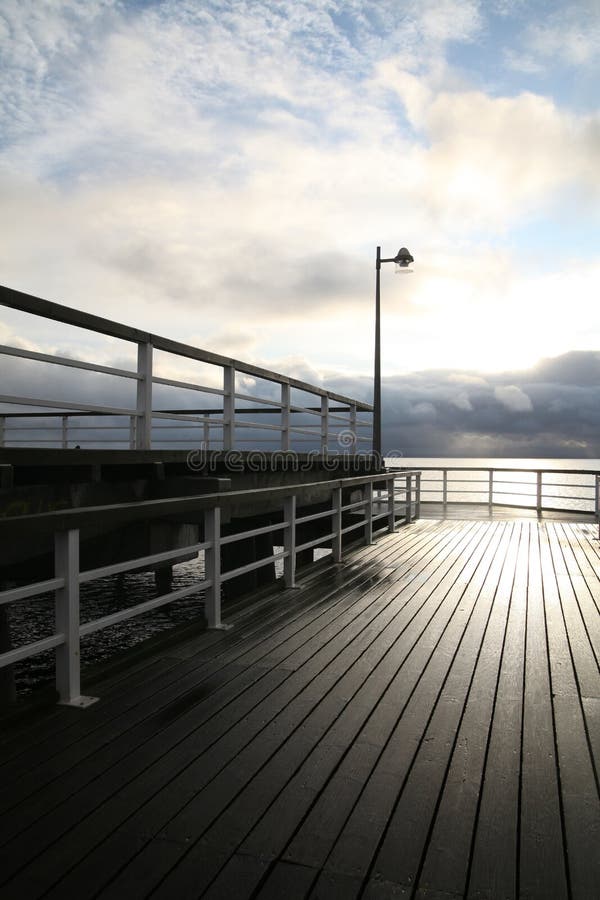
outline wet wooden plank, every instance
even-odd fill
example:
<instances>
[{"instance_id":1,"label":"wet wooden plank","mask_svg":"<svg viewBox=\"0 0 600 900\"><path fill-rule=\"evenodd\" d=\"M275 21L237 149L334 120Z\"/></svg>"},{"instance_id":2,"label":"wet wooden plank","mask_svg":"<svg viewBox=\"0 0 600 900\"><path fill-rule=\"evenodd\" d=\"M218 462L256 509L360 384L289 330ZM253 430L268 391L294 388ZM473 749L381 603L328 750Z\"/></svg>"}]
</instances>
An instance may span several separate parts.
<instances>
[{"instance_id":1,"label":"wet wooden plank","mask_svg":"<svg viewBox=\"0 0 600 900\"><path fill-rule=\"evenodd\" d=\"M520 770L525 638L527 588L528 534L521 525L514 578L511 591L507 630L493 714L490 738L486 753L483 783L477 815L467 889L467 897L489 900L500 896L509 900L518 896L518 845L520 802Z\"/></svg>"},{"instance_id":2,"label":"wet wooden plank","mask_svg":"<svg viewBox=\"0 0 600 900\"><path fill-rule=\"evenodd\" d=\"M600 806L598 802L598 785L586 732L584 713L557 585L553 576L552 558L547 531L540 528L540 554L543 577L552 702L554 713L555 734L564 826L564 835L567 854L567 869L572 895L580 897L595 896L600 885Z\"/></svg>"},{"instance_id":3,"label":"wet wooden plank","mask_svg":"<svg viewBox=\"0 0 600 900\"><path fill-rule=\"evenodd\" d=\"M513 527L505 529L483 588L494 593L490 619L482 643L466 702L463 719L458 730L455 743L421 870L417 880L417 897L424 900L439 891L463 896L466 890L472 846L490 733L497 693L500 668L505 645L511 594L514 577L518 546L518 530Z\"/></svg>"},{"instance_id":4,"label":"wet wooden plank","mask_svg":"<svg viewBox=\"0 0 600 900\"><path fill-rule=\"evenodd\" d=\"M551 693L538 536L538 528L529 528L529 560L525 650L525 673L521 770L520 852L519 861L519 888L522 898L551 897L560 900L569 896L555 742L553 710ZM555 574L549 564L544 576L548 581Z\"/></svg>"},{"instance_id":5,"label":"wet wooden plank","mask_svg":"<svg viewBox=\"0 0 600 900\"><path fill-rule=\"evenodd\" d=\"M121 706L118 677L105 694L106 712L82 726L57 720L55 762L42 758L52 739L51 717L41 721L40 759L26 730L19 734L35 772L47 774L37 799L8 786L16 808L0 820L2 899L70 896L114 898L128 896L240 898L261 897L420 898L569 896L571 900L587 900L597 892L599 713L598 668L594 650L596 587L600 582L600 558L586 525L580 523L429 521L405 528L314 579L284 607L275 599L241 620L236 633L210 645L186 639L147 691L139 670L139 705ZM13 839L10 829L19 821L26 829ZM61 797L60 779L72 794ZM35 775L20 784L33 788Z\"/></svg>"},{"instance_id":6,"label":"wet wooden plank","mask_svg":"<svg viewBox=\"0 0 600 900\"><path fill-rule=\"evenodd\" d=\"M378 614L372 596L359 592L341 616L336 615L335 606L325 607L336 621L332 629L331 641L323 646L323 628L317 630L305 645L306 667L296 672L277 667L267 671L262 694L258 691L253 707L243 706L241 714L233 703L222 716L213 719L199 731L197 727L190 732L195 716L193 710L146 744L142 751L108 773L106 778L96 779L85 793L85 802L76 794L52 817L54 828L50 832L42 818L25 833L27 840L16 841L0 853L6 873L12 872L23 863L24 855L49 847L36 864L38 870L44 868L48 879L53 879L61 866L51 846L58 830L70 830L87 812L91 813L78 828L66 835L65 846L72 846L72 853L83 855L91 850L103 832L109 835L142 805L144 796L152 798L165 786L169 786L167 796L158 798L140 815L141 827L147 831L162 827L170 814L174 815L205 785L212 791L216 803L225 802L211 782L214 775L238 756L241 749L250 743L254 733L259 734L268 722L277 715L285 715L294 698L309 688L315 675L335 661L340 652L344 651L352 634L360 642L368 639L368 619ZM239 775L228 781L224 795L236 784ZM373 577L367 577L373 592L384 589L373 586ZM174 748L165 755L165 743ZM335 677L334 668L328 678Z\"/></svg>"}]
</instances>

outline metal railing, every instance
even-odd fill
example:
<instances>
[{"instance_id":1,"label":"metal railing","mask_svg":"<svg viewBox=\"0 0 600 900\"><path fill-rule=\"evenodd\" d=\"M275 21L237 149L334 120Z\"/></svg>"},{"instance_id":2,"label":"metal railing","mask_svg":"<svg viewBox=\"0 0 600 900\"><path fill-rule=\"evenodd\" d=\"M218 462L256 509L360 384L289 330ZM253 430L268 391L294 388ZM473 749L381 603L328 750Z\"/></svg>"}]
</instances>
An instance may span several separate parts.
<instances>
[{"instance_id":1,"label":"metal railing","mask_svg":"<svg viewBox=\"0 0 600 900\"><path fill-rule=\"evenodd\" d=\"M498 506L535 510L539 515L545 512L566 512L588 514L600 517L600 471L584 469L555 469L500 467L469 467L461 466L431 467L423 466L421 493L423 504L441 504L443 509L455 504L475 504L487 507L490 512Z\"/></svg>"},{"instance_id":2,"label":"metal railing","mask_svg":"<svg viewBox=\"0 0 600 900\"><path fill-rule=\"evenodd\" d=\"M66 396L36 396L7 391L5 376L0 397L0 447L35 446L66 448L112 447L138 449L165 447L201 447L205 449L253 449L258 442L271 445L273 449L290 450L304 443L325 453L331 445L353 453L370 442L371 419L359 418L360 413L371 414L371 405L268 370L220 355L0 286L0 304L24 313L85 330L90 335L102 335L121 340L135 347L137 364L129 369L66 356L29 350L22 347L0 345L0 356L25 361L31 366L40 365L87 374L87 387L72 379ZM156 354L169 354L168 359L189 365L203 364L203 379L166 377L170 372ZM157 391L178 389L178 405L156 402ZM97 399L107 394L105 377L110 377L113 403ZM182 402L185 395L194 397L205 405Z\"/></svg>"},{"instance_id":3,"label":"metal railing","mask_svg":"<svg viewBox=\"0 0 600 900\"><path fill-rule=\"evenodd\" d=\"M387 473L299 485L134 503L0 519L0 541L6 533L18 540L21 535L33 539L37 529L50 530L54 535L54 573L52 578L0 592L0 606L28 600L48 592L54 592L55 614L55 632L42 639L0 654L0 669L49 650L55 650L56 684L60 704L87 706L94 699L82 697L80 687L80 638L120 622L162 607L200 590L204 592L204 611L209 629L223 628L221 609L221 586L231 579L279 561L283 563L283 581L287 588L295 587L297 554L310 548L330 546L334 562L341 562L343 537L353 532L362 533L364 542L370 544L377 530L394 531L398 520L409 522L420 515L420 472L404 472L400 474ZM79 560L80 529L91 522L126 520L132 522L183 514L191 510L204 512L204 541L81 572ZM203 580L92 621L80 623L79 585L109 576L173 563L201 552L205 553L205 576ZM235 503L253 505L265 498L278 500L280 518L272 524L229 535L222 535L221 514ZM282 549L250 563L225 571L221 567L221 549L224 545L266 534L283 537ZM326 510L298 516L298 503L315 489L329 496L329 504ZM320 520L327 522L325 533L301 544L297 543L297 527Z\"/></svg>"}]
</instances>

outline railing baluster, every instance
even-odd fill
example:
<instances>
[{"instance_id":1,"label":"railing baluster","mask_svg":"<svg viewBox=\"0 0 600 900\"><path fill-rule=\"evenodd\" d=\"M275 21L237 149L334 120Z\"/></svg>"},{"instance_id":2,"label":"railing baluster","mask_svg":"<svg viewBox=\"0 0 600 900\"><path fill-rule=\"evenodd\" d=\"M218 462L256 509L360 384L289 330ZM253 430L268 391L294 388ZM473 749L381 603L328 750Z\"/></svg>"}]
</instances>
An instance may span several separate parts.
<instances>
[{"instance_id":1,"label":"railing baluster","mask_svg":"<svg viewBox=\"0 0 600 900\"><path fill-rule=\"evenodd\" d=\"M446 512L447 505L448 481L448 469L443 469L442 499L444 515Z\"/></svg>"},{"instance_id":2,"label":"railing baluster","mask_svg":"<svg viewBox=\"0 0 600 900\"><path fill-rule=\"evenodd\" d=\"M334 563L341 563L342 559L342 529L343 525L342 512L342 488L338 487L333 489L332 501L333 505L332 528L334 535L332 542L332 555Z\"/></svg>"},{"instance_id":3,"label":"railing baluster","mask_svg":"<svg viewBox=\"0 0 600 900\"><path fill-rule=\"evenodd\" d=\"M421 503L421 473L417 471L415 478L415 519L420 519Z\"/></svg>"},{"instance_id":4,"label":"railing baluster","mask_svg":"<svg viewBox=\"0 0 600 900\"><path fill-rule=\"evenodd\" d=\"M5 447L5 432L6 416L0 416L0 447Z\"/></svg>"},{"instance_id":5,"label":"railing baluster","mask_svg":"<svg viewBox=\"0 0 600 900\"><path fill-rule=\"evenodd\" d=\"M64 634L64 643L56 648L56 684L60 705L89 706L98 698L82 697L80 686L80 647L79 572L79 529L71 529L55 533L55 576L64 579L64 586L55 591L55 618L56 634Z\"/></svg>"},{"instance_id":6,"label":"railing baluster","mask_svg":"<svg viewBox=\"0 0 600 900\"><path fill-rule=\"evenodd\" d=\"M494 470L490 468L488 476L488 510L491 517L493 509L493 501L494 479Z\"/></svg>"},{"instance_id":7,"label":"railing baluster","mask_svg":"<svg viewBox=\"0 0 600 900\"><path fill-rule=\"evenodd\" d=\"M287 588L293 588L297 585L295 584L296 566L296 496L292 495L284 499L284 508L283 513L285 522L289 524L284 529L284 549L288 554L284 560L284 583Z\"/></svg>"},{"instance_id":8,"label":"railing baluster","mask_svg":"<svg viewBox=\"0 0 600 900\"><path fill-rule=\"evenodd\" d=\"M365 509L365 543L369 545L373 543L373 523L372 519L373 515L373 482L369 481L365 486L363 490L363 496L366 501L364 509Z\"/></svg>"},{"instance_id":9,"label":"railing baluster","mask_svg":"<svg viewBox=\"0 0 600 900\"><path fill-rule=\"evenodd\" d=\"M321 452L326 455L328 448L329 417L328 396L322 396L321 401Z\"/></svg>"},{"instance_id":10,"label":"railing baluster","mask_svg":"<svg viewBox=\"0 0 600 900\"><path fill-rule=\"evenodd\" d=\"M291 448L290 425L290 416L291 392L289 384L281 383L281 449L288 452Z\"/></svg>"},{"instance_id":11,"label":"railing baluster","mask_svg":"<svg viewBox=\"0 0 600 900\"><path fill-rule=\"evenodd\" d=\"M235 443L235 367L227 365L224 369L224 383L223 387L224 393L224 412L223 416L224 420L223 431L223 450L234 450Z\"/></svg>"},{"instance_id":12,"label":"railing baluster","mask_svg":"<svg viewBox=\"0 0 600 900\"><path fill-rule=\"evenodd\" d=\"M349 426L352 437L351 449L351 453L355 453L357 446L357 411L356 404L351 404L350 409L350 419Z\"/></svg>"},{"instance_id":13,"label":"railing baluster","mask_svg":"<svg viewBox=\"0 0 600 900\"><path fill-rule=\"evenodd\" d=\"M61 433L62 449L68 449L68 416L64 414L61 418Z\"/></svg>"},{"instance_id":14,"label":"railing baluster","mask_svg":"<svg viewBox=\"0 0 600 900\"><path fill-rule=\"evenodd\" d=\"M406 476L406 521L408 525L412 520L412 477L410 474Z\"/></svg>"},{"instance_id":15,"label":"railing baluster","mask_svg":"<svg viewBox=\"0 0 600 900\"><path fill-rule=\"evenodd\" d=\"M387 500L388 522L388 532L395 532L395 478L393 477L387 479Z\"/></svg>"},{"instance_id":16,"label":"railing baluster","mask_svg":"<svg viewBox=\"0 0 600 900\"><path fill-rule=\"evenodd\" d=\"M221 619L221 547L220 543L221 533L221 508L216 506L205 511L204 522L205 541L210 542L210 546L205 551L205 573L207 580L212 582L206 592L205 605L205 613L209 629L227 629Z\"/></svg>"},{"instance_id":17,"label":"railing baluster","mask_svg":"<svg viewBox=\"0 0 600 900\"><path fill-rule=\"evenodd\" d=\"M137 401L136 405L137 415L136 440L136 449L150 449L152 441L152 389L153 359L153 347L151 342L138 343L137 372L138 376L137 387Z\"/></svg>"},{"instance_id":18,"label":"railing baluster","mask_svg":"<svg viewBox=\"0 0 600 900\"><path fill-rule=\"evenodd\" d=\"M536 508L538 516L542 514L542 471L537 469L536 474Z\"/></svg>"}]
</instances>

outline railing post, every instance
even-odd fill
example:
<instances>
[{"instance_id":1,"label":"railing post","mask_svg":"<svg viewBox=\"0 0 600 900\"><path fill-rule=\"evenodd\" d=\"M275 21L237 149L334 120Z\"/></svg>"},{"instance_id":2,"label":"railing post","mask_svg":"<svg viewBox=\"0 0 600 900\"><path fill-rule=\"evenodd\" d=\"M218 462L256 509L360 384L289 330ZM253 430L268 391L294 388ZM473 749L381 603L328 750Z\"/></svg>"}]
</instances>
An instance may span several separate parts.
<instances>
[{"instance_id":1,"label":"railing post","mask_svg":"<svg viewBox=\"0 0 600 900\"><path fill-rule=\"evenodd\" d=\"M537 469L536 476L536 508L538 516L540 516L542 511L542 471Z\"/></svg>"},{"instance_id":2,"label":"railing post","mask_svg":"<svg viewBox=\"0 0 600 900\"><path fill-rule=\"evenodd\" d=\"M210 430L209 419L206 415L203 420L203 448L207 451L210 447Z\"/></svg>"},{"instance_id":3,"label":"railing post","mask_svg":"<svg viewBox=\"0 0 600 900\"><path fill-rule=\"evenodd\" d=\"M291 389L289 384L281 383L281 449L284 451L289 451L291 447L290 424Z\"/></svg>"},{"instance_id":4,"label":"railing post","mask_svg":"<svg viewBox=\"0 0 600 900\"><path fill-rule=\"evenodd\" d=\"M224 383L223 387L224 393L223 416L224 420L223 429L223 450L234 450L235 443L235 367L231 366L224 366Z\"/></svg>"},{"instance_id":5,"label":"railing post","mask_svg":"<svg viewBox=\"0 0 600 900\"><path fill-rule=\"evenodd\" d=\"M321 401L321 437L320 441L321 445L321 453L326 455L328 448L329 416L328 396L322 396Z\"/></svg>"},{"instance_id":6,"label":"railing post","mask_svg":"<svg viewBox=\"0 0 600 900\"><path fill-rule=\"evenodd\" d=\"M68 416L64 414L61 418L61 423L62 427L61 429L62 449L68 449Z\"/></svg>"},{"instance_id":7,"label":"railing post","mask_svg":"<svg viewBox=\"0 0 600 900\"><path fill-rule=\"evenodd\" d=\"M488 508L490 516L491 516L493 509L493 500L494 478L494 470L490 468L488 478Z\"/></svg>"},{"instance_id":8,"label":"railing post","mask_svg":"<svg viewBox=\"0 0 600 900\"><path fill-rule=\"evenodd\" d=\"M5 430L6 416L0 416L0 447L4 447L5 443Z\"/></svg>"},{"instance_id":9,"label":"railing post","mask_svg":"<svg viewBox=\"0 0 600 900\"><path fill-rule=\"evenodd\" d=\"M419 519L421 512L421 473L417 472L415 476L415 519Z\"/></svg>"},{"instance_id":10,"label":"railing post","mask_svg":"<svg viewBox=\"0 0 600 900\"><path fill-rule=\"evenodd\" d=\"M55 590L55 619L56 633L64 635L64 643L56 648L56 686L60 704L86 707L98 698L82 697L80 687L79 556L79 532L76 528L55 534L55 576L64 580L64 586Z\"/></svg>"},{"instance_id":11,"label":"railing post","mask_svg":"<svg viewBox=\"0 0 600 900\"><path fill-rule=\"evenodd\" d=\"M153 347L151 342L138 343L137 372L138 376L137 385L137 397L136 410L137 414L136 441L136 449L150 449L152 438L152 386L153 358Z\"/></svg>"},{"instance_id":12,"label":"railing post","mask_svg":"<svg viewBox=\"0 0 600 900\"><path fill-rule=\"evenodd\" d=\"M205 570L206 578L212 583L207 590L205 604L205 612L208 628L225 630L229 627L221 622L221 512L220 507L216 506L205 511L204 520L204 538L210 545L205 552Z\"/></svg>"},{"instance_id":13,"label":"railing post","mask_svg":"<svg viewBox=\"0 0 600 900\"><path fill-rule=\"evenodd\" d=\"M284 549L288 555L284 559L284 583L287 589L296 587L295 581L296 567L296 496L292 495L285 498L283 511L284 521L288 524L284 529Z\"/></svg>"},{"instance_id":14,"label":"railing post","mask_svg":"<svg viewBox=\"0 0 600 900\"><path fill-rule=\"evenodd\" d=\"M332 554L334 563L342 563L342 540L343 536L342 531L343 524L342 519L342 488L338 487L333 489L332 502L332 508L333 512L332 519L332 530L334 534L332 541Z\"/></svg>"},{"instance_id":15,"label":"railing post","mask_svg":"<svg viewBox=\"0 0 600 900\"><path fill-rule=\"evenodd\" d=\"M349 427L352 438L351 445L351 452L356 454L357 448L357 409L356 404L351 404L350 409L350 418Z\"/></svg>"},{"instance_id":16,"label":"railing post","mask_svg":"<svg viewBox=\"0 0 600 900\"><path fill-rule=\"evenodd\" d=\"M446 513L447 505L448 472L447 469L443 469L442 490L442 499L444 515Z\"/></svg>"},{"instance_id":17,"label":"railing post","mask_svg":"<svg viewBox=\"0 0 600 900\"><path fill-rule=\"evenodd\" d=\"M408 525L412 520L412 477L409 473L406 477L406 521Z\"/></svg>"},{"instance_id":18,"label":"railing post","mask_svg":"<svg viewBox=\"0 0 600 900\"><path fill-rule=\"evenodd\" d=\"M387 479L387 491L388 523L388 532L395 532L395 478L393 477Z\"/></svg>"},{"instance_id":19,"label":"railing post","mask_svg":"<svg viewBox=\"0 0 600 900\"><path fill-rule=\"evenodd\" d=\"M373 543L373 523L372 519L373 513L373 482L369 482L365 485L364 494L366 500L365 507L365 543L369 545Z\"/></svg>"}]
</instances>

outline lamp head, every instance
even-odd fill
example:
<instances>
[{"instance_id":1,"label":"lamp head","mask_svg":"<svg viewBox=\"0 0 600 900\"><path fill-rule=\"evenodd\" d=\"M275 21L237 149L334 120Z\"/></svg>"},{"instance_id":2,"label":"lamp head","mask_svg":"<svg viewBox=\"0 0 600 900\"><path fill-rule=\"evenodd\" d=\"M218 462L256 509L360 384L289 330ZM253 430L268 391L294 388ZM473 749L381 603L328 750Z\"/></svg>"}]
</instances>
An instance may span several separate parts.
<instances>
[{"instance_id":1,"label":"lamp head","mask_svg":"<svg viewBox=\"0 0 600 900\"><path fill-rule=\"evenodd\" d=\"M394 258L394 261L398 267L402 268L406 268L415 260L407 248L403 247L402 246Z\"/></svg>"}]
</instances>

